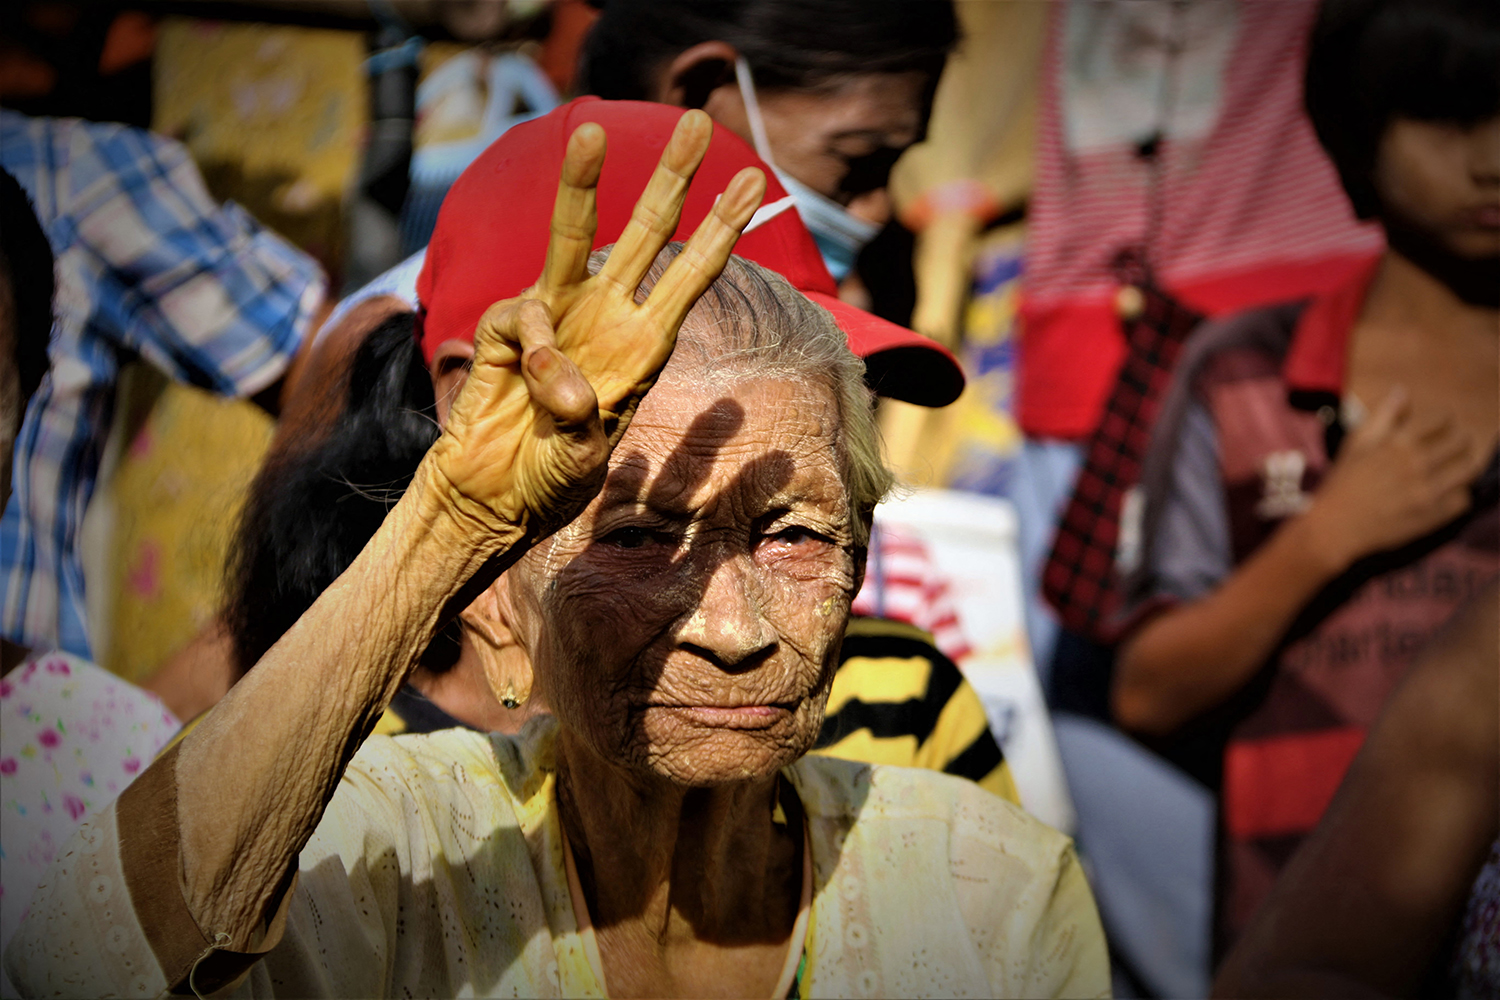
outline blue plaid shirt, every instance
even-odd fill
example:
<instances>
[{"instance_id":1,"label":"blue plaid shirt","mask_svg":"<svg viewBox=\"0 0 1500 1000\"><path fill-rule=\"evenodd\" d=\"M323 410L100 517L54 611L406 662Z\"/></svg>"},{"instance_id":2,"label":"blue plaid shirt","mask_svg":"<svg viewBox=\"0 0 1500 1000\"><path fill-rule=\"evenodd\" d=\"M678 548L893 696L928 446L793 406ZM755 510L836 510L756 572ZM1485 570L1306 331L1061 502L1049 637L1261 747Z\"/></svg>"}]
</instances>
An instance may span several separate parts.
<instances>
[{"instance_id":1,"label":"blue plaid shirt","mask_svg":"<svg viewBox=\"0 0 1500 1000\"><path fill-rule=\"evenodd\" d=\"M77 548L81 522L95 485L122 364L139 357L176 379L225 396L250 396L278 380L293 357L325 292L325 279L314 261L262 227L237 205L215 203L183 146L137 128L72 120L34 118L0 110L0 164L29 194L56 256L57 289L48 374L28 406L16 446L12 494L0 524L0 631L12 640L34 648L57 648L92 659L86 625L83 568Z\"/></svg>"}]
</instances>

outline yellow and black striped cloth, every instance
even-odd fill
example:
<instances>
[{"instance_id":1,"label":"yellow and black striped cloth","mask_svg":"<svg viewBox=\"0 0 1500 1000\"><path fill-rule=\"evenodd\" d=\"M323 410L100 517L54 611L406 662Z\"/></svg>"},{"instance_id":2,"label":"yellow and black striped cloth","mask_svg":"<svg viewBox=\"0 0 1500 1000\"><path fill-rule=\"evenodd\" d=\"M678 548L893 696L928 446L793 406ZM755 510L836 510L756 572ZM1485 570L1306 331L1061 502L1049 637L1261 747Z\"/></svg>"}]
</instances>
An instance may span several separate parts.
<instances>
[{"instance_id":1,"label":"yellow and black striped cloth","mask_svg":"<svg viewBox=\"0 0 1500 1000\"><path fill-rule=\"evenodd\" d=\"M814 752L849 760L924 768L967 777L994 793L1019 804L1015 783L991 730L978 695L954 663L936 648L930 635L913 625L882 619L852 617L846 630L840 664L829 698L825 721Z\"/></svg>"},{"instance_id":2,"label":"yellow and black striped cloth","mask_svg":"<svg viewBox=\"0 0 1500 1000\"><path fill-rule=\"evenodd\" d=\"M1019 804L1015 784L998 744L991 733L982 704L956 665L936 648L930 634L914 626L884 619L854 617L849 621L827 708L827 715L814 752L841 759L929 769L969 778L993 793ZM409 685L404 685L373 731L383 734L422 733L457 727L471 728L442 710Z\"/></svg>"}]
</instances>

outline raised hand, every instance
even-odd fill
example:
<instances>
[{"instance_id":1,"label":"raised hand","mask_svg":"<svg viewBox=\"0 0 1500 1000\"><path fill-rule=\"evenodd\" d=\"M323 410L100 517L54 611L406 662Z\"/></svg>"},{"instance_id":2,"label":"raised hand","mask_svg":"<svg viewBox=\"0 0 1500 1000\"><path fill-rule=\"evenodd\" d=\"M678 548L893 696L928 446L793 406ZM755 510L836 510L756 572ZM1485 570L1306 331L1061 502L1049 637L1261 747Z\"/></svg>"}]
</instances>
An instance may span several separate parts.
<instances>
[{"instance_id":1,"label":"raised hand","mask_svg":"<svg viewBox=\"0 0 1500 1000\"><path fill-rule=\"evenodd\" d=\"M676 229L690 180L708 148L713 124L703 112L689 110L679 122L627 226L599 274L590 277L586 268L596 229L595 192L605 155L605 133L598 124L582 124L569 139L553 217L546 263L537 283L517 298L492 305L477 326L472 369L427 460L456 509L477 519L484 528L504 535L518 529L537 537L573 519L601 484L609 452L670 355L683 318L724 267L740 233L757 208L765 188L765 177L753 167L740 171L643 303L635 303L635 290Z\"/></svg>"}]
</instances>

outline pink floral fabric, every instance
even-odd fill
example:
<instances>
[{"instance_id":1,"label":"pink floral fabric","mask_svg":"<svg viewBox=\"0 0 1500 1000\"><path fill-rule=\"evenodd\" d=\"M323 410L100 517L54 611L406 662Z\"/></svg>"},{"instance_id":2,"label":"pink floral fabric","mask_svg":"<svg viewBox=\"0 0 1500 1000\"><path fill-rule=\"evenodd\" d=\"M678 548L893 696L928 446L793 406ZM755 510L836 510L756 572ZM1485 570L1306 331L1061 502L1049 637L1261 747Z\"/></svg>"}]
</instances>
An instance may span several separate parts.
<instances>
[{"instance_id":1,"label":"pink floral fabric","mask_svg":"<svg viewBox=\"0 0 1500 1000\"><path fill-rule=\"evenodd\" d=\"M82 821L110 804L182 727L156 697L85 660L55 651L33 657L0 679L0 951L25 915L32 893L55 857Z\"/></svg>"}]
</instances>

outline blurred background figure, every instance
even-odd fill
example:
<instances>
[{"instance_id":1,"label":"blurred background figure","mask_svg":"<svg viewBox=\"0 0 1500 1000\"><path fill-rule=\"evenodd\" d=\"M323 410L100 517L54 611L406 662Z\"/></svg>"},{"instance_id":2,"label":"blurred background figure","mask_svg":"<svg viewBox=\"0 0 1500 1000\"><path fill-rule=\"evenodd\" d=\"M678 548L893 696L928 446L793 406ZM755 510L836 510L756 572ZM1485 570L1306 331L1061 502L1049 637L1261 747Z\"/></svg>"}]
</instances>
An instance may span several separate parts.
<instances>
[{"instance_id":1,"label":"blurred background figure","mask_svg":"<svg viewBox=\"0 0 1500 1000\"><path fill-rule=\"evenodd\" d=\"M150 125L183 141L215 199L232 199L318 261L335 289L348 279L350 245L375 246L374 240L350 240L355 192L374 152L362 154L376 75L399 68L389 55L366 62L388 24L402 27L402 57L415 59L419 83L459 56L479 75L449 73L441 108L428 132L412 121L415 171L427 147L471 137L485 125L486 68L499 60L543 67L541 83L529 72L527 94L569 86L578 44L591 19L585 4L399 3L375 6L354 3L226 4L182 10L226 18L204 21L167 4L76 4L27 1L0 10L0 101L13 108ZM83 575L89 580L88 629L97 660L129 680L144 681L171 663L175 686L215 660L212 624L228 535L241 494L269 441L273 425L262 408L214 397L168 381L155 368L125 360L110 440L102 449L103 478L84 529ZM392 226L420 215L417 195L432 190L415 181Z\"/></svg>"},{"instance_id":2,"label":"blurred background figure","mask_svg":"<svg viewBox=\"0 0 1500 1000\"><path fill-rule=\"evenodd\" d=\"M31 895L49 864L82 818L98 811L129 783L178 729L179 723L155 698L80 657L53 648L36 655L8 639L0 638L4 661L0 674L0 851L0 951L24 916ZM12 461L28 407L50 377L48 351L54 324L55 256L27 193L10 173L0 170L0 512L7 508L12 494ZM0 972L0 995L15 996L7 977Z\"/></svg>"},{"instance_id":3,"label":"blurred background figure","mask_svg":"<svg viewBox=\"0 0 1500 1000\"><path fill-rule=\"evenodd\" d=\"M753 145L762 159L772 164L817 243L835 281L846 282L859 254L891 216L887 186L891 168L904 150L924 136L934 93L948 53L959 37L952 3L911 4L896 0L823 0L813 3L779 0L704 2L697 0L603 0L601 15L584 50L582 89L608 99L641 99L700 109Z\"/></svg>"},{"instance_id":4,"label":"blurred background figure","mask_svg":"<svg viewBox=\"0 0 1500 1000\"><path fill-rule=\"evenodd\" d=\"M403 5L374 1L368 5L378 24L366 70L369 77L370 119L356 197L350 209L350 255L343 289L353 291L426 245L444 195L463 169L510 126L545 113L559 105L558 86L542 67L535 39L539 21L551 27L544 2L439 4L432 12L458 41L431 45L402 14ZM577 7L563 4L563 22Z\"/></svg>"},{"instance_id":5,"label":"blurred background figure","mask_svg":"<svg viewBox=\"0 0 1500 1000\"><path fill-rule=\"evenodd\" d=\"M964 357L979 364L986 343L994 375L970 370L971 386L1012 390L988 428L988 440L962 426L919 437L918 455L938 454L938 440L959 451L937 480L1001 493L1016 504L1030 649L1057 712L1053 720L1101 906L1126 979L1116 987L1165 995L1202 995L1209 988L1213 789L1113 729L1108 702L1111 637L1093 629L1118 603L1115 561L1132 553L1118 522L1179 345L1202 317L1305 293L1333 283L1380 248L1380 233L1353 216L1301 107L1302 61L1314 3L1195 2L1046 4L1031 103L1018 96L1009 121L1035 120L1022 250L987 249L975 255ZM1096 464L1071 502L1082 513L1066 521L1074 548L1052 548L1086 453ZM960 112L954 124L957 148L987 132ZM920 236L928 245L977 247L940 229ZM1047 595L1074 631L1058 646L1059 612L1042 597L1044 575L1054 578ZM991 156L1004 148L1006 131L989 122ZM942 279L918 273L939 303Z\"/></svg>"},{"instance_id":6,"label":"blurred background figure","mask_svg":"<svg viewBox=\"0 0 1500 1000\"><path fill-rule=\"evenodd\" d=\"M1072 630L1090 638L1095 623L1111 609L1108 569L1130 546L1116 548L1119 507L1132 484L1129 465L1109 465L1117 453L1138 459L1151 408L1128 406L1120 376L1136 351L1151 363L1137 375L1136 396L1157 395L1171 369L1172 351L1199 318L1299 296L1334 285L1381 247L1379 230L1353 216L1303 111L1301 78L1314 3L1201 2L1073 3L1053 7L1038 116L1035 191L1030 208L1016 413L1029 445L1022 451L1018 493L1030 578L1041 579L1054 525L1092 436L1107 432L1112 451L1090 477L1110 480L1108 492L1087 497L1100 502L1099 523L1087 525L1090 552L1056 551L1049 567L1048 598ZM1032 631L1043 661L1050 662L1056 626L1032 617ZM1077 670L1065 650L1065 671ZM1093 547L1106 558L1094 566Z\"/></svg>"},{"instance_id":7,"label":"blurred background figure","mask_svg":"<svg viewBox=\"0 0 1500 1000\"><path fill-rule=\"evenodd\" d=\"M1226 960L1214 987L1217 996L1448 996L1469 1000L1500 995L1500 738L1495 696L1500 687L1500 590L1492 585L1475 596L1434 640L1394 692L1319 827L1293 857L1266 902Z\"/></svg>"},{"instance_id":8,"label":"blurred background figure","mask_svg":"<svg viewBox=\"0 0 1500 1000\"><path fill-rule=\"evenodd\" d=\"M1057 730L1102 911L1132 988L1167 995L1202 995L1208 987L1215 799L1220 777L1216 733L1191 726L1170 741L1148 741L1170 761L1119 734L1111 725L1110 678L1122 602L1119 577L1142 559L1140 472L1147 440L1183 343L1203 318L1337 288L1365 270L1383 245L1381 229L1356 216L1304 112L1301 78L1315 3L1203 3L1055 4L1048 13L1036 102L1035 155L1025 216L1026 243L1009 270L1020 290L1019 358L991 355L1014 366L1015 414L1027 444L1004 458L1008 413L987 425L987 440L964 424L891 436L897 452L919 456L908 477L1004 492L1018 507L1030 646L1051 689ZM947 188L958 220L920 234L918 245L957 261L975 255L964 359L972 362L1006 300L987 297L999 274L971 234L998 209L971 158L952 156L968 172ZM896 169L898 204L903 173L925 154L961 150L986 135L985 152L997 156L1006 140L977 101L942 132L945 89L962 78L951 74L940 91L931 136ZM914 314L938 333L946 324L922 317L951 315L953 265L924 268L918 252L918 301L946 305ZM970 393L1006 385L970 367ZM1026 121L1026 102L1017 98L1007 120ZM901 215L918 228L926 206L916 197L917 211ZM1056 642L1059 616L1069 630Z\"/></svg>"},{"instance_id":9,"label":"blurred background figure","mask_svg":"<svg viewBox=\"0 0 1500 1000\"><path fill-rule=\"evenodd\" d=\"M251 398L270 414L277 411L286 380L323 308L327 280L315 261L263 226L237 205L214 200L183 145L140 128L0 112L0 176L6 284L6 375L20 374L5 399L5 510L0 529L0 772L0 942L15 928L44 870L78 823L111 802L177 730L180 722L157 699L98 666L85 576L84 522L111 432L125 366L140 360L167 378L224 397Z\"/></svg>"},{"instance_id":10,"label":"blurred background figure","mask_svg":"<svg viewBox=\"0 0 1500 1000\"><path fill-rule=\"evenodd\" d=\"M0 606L7 641L21 647L64 650L90 658L80 532L100 464L121 369L129 359L143 358L173 378L225 396L253 397L274 412L284 379L322 305L327 282L317 264L233 205L213 201L185 149L176 143L137 129L0 112L0 164L27 191L56 257L58 282L49 371L32 396L16 447L13 502L0 525Z\"/></svg>"},{"instance_id":11,"label":"blurred background figure","mask_svg":"<svg viewBox=\"0 0 1500 1000\"><path fill-rule=\"evenodd\" d=\"M1222 769L1216 930L1220 949L1238 938L1293 850L1317 822L1380 710L1424 643L1470 598L1500 574L1500 517L1496 449L1500 431L1500 76L1500 9L1467 0L1328 0L1321 9L1308 56L1305 100L1357 214L1380 221L1389 247L1325 293L1209 323L1189 339L1144 460L1140 566L1129 582L1126 632L1113 681L1113 707L1122 725L1160 740L1175 741L1180 761L1203 775Z\"/></svg>"}]
</instances>

